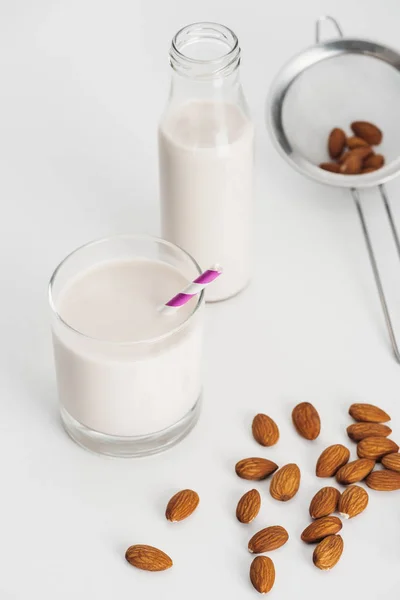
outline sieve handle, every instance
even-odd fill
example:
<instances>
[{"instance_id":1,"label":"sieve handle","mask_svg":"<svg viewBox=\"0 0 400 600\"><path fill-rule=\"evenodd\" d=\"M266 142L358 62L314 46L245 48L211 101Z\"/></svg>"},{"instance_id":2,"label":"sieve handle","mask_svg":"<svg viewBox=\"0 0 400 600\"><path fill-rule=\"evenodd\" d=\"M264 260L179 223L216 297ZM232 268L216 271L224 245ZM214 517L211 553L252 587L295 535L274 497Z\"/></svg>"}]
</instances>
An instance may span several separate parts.
<instances>
[{"instance_id":1,"label":"sieve handle","mask_svg":"<svg viewBox=\"0 0 400 600\"><path fill-rule=\"evenodd\" d=\"M327 15L318 18L315 24L315 34L316 44L320 43L321 39L321 29L322 23L326 22L327 21L331 22L334 26L338 35L338 37L342 38L343 37L343 33L341 28L338 22L334 17Z\"/></svg>"},{"instance_id":2,"label":"sieve handle","mask_svg":"<svg viewBox=\"0 0 400 600\"><path fill-rule=\"evenodd\" d=\"M352 188L351 191L356 207L367 248L368 253L375 280L390 340L395 358L400 364L400 354L390 314L387 303L381 278L374 252L365 216L361 204L360 195L357 189ZM382 184L378 186L384 204L399 257L400 257L400 242L399 237L386 192Z\"/></svg>"}]
</instances>

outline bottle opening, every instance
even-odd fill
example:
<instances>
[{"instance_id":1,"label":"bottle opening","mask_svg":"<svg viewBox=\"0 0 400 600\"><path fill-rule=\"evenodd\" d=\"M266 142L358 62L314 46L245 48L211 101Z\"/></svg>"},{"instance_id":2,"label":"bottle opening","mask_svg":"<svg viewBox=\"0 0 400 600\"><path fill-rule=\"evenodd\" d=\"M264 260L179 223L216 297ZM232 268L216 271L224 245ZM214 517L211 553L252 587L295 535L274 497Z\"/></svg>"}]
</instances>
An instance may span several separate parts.
<instances>
[{"instance_id":1,"label":"bottle opening","mask_svg":"<svg viewBox=\"0 0 400 600\"><path fill-rule=\"evenodd\" d=\"M181 74L191 77L219 77L228 75L240 65L240 49L238 39L234 32L222 25L214 23L196 23L183 28L174 36L170 53L170 60L172 68Z\"/></svg>"}]
</instances>

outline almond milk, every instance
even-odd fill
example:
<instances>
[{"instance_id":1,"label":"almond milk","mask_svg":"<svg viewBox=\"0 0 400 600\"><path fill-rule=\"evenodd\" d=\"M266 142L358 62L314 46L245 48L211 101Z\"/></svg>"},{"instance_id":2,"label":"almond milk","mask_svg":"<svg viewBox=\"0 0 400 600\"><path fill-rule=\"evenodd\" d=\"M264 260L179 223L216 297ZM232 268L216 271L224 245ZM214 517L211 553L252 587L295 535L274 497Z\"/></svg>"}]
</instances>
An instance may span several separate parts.
<instances>
[{"instance_id":1,"label":"almond milk","mask_svg":"<svg viewBox=\"0 0 400 600\"><path fill-rule=\"evenodd\" d=\"M202 315L192 315L198 301L197 297L171 315L160 314L159 307L189 283L187 278L176 268L159 260L138 259L103 261L72 277L60 291L54 303L59 317L52 326L59 398L63 410L78 423L92 431L111 436L144 436L168 429L187 415L196 404L200 396L202 386L201 373Z\"/></svg>"},{"instance_id":2,"label":"almond milk","mask_svg":"<svg viewBox=\"0 0 400 600\"><path fill-rule=\"evenodd\" d=\"M241 109L233 104L192 101L175 110L171 110L162 121L159 131L160 182L163 237L188 251L204 269L217 262L223 266L224 274L205 294L208 301L222 300L236 294L247 285L251 274L251 226L253 211L253 159L254 133L252 123Z\"/></svg>"}]
</instances>

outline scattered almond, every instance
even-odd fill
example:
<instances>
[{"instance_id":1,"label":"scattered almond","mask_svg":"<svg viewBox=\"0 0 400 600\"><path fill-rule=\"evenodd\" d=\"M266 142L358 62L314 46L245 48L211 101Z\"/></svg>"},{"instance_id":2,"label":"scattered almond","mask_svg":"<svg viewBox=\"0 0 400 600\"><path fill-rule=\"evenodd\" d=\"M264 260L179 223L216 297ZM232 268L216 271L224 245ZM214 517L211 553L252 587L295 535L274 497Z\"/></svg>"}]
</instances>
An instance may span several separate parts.
<instances>
[{"instance_id":1,"label":"scattered almond","mask_svg":"<svg viewBox=\"0 0 400 600\"><path fill-rule=\"evenodd\" d=\"M340 156L345 146L346 142L346 136L343 130L339 128L334 128L331 132L328 139L328 150L329 154L332 159L336 158Z\"/></svg>"},{"instance_id":2,"label":"scattered almond","mask_svg":"<svg viewBox=\"0 0 400 600\"><path fill-rule=\"evenodd\" d=\"M368 144L373 145L379 145L382 140L382 133L380 129L375 125L369 122L361 121L356 121L351 124L351 128L355 136L359 137L365 140Z\"/></svg>"},{"instance_id":3,"label":"scattered almond","mask_svg":"<svg viewBox=\"0 0 400 600\"><path fill-rule=\"evenodd\" d=\"M374 172L378 169L376 168L371 167L365 168L363 166L361 173L361 174L365 174L369 173Z\"/></svg>"},{"instance_id":4,"label":"scattered almond","mask_svg":"<svg viewBox=\"0 0 400 600\"><path fill-rule=\"evenodd\" d=\"M336 488L330 487L324 487L316 493L311 501L309 509L310 516L315 519L327 516L336 511L341 494Z\"/></svg>"},{"instance_id":5,"label":"scattered almond","mask_svg":"<svg viewBox=\"0 0 400 600\"><path fill-rule=\"evenodd\" d=\"M292 418L294 424L297 431L300 435L308 440L315 440L319 435L321 426L319 414L312 404L307 402L304 402L299 404L293 409Z\"/></svg>"},{"instance_id":6,"label":"scattered almond","mask_svg":"<svg viewBox=\"0 0 400 600\"><path fill-rule=\"evenodd\" d=\"M348 463L339 469L336 474L336 478L339 483L346 485L355 483L361 481L366 478L373 469L375 465L375 461L368 459L359 459Z\"/></svg>"},{"instance_id":7,"label":"scattered almond","mask_svg":"<svg viewBox=\"0 0 400 600\"><path fill-rule=\"evenodd\" d=\"M400 473L400 453L391 453L389 454L384 456L381 460L383 466L387 469Z\"/></svg>"},{"instance_id":8,"label":"scattered almond","mask_svg":"<svg viewBox=\"0 0 400 600\"><path fill-rule=\"evenodd\" d=\"M324 170L331 172L338 173L340 172L340 165L336 163L330 162L322 162L324 163L320 163L319 167Z\"/></svg>"},{"instance_id":9,"label":"scattered almond","mask_svg":"<svg viewBox=\"0 0 400 600\"><path fill-rule=\"evenodd\" d=\"M378 407L370 404L362 403L355 403L350 406L349 410L349 414L357 421L377 423L384 423L391 420L390 416L384 411Z\"/></svg>"},{"instance_id":10,"label":"scattered almond","mask_svg":"<svg viewBox=\"0 0 400 600\"><path fill-rule=\"evenodd\" d=\"M350 150L360 147L364 147L368 146L368 143L363 139L359 137L355 136L351 136L347 138L347 145Z\"/></svg>"},{"instance_id":11,"label":"scattered almond","mask_svg":"<svg viewBox=\"0 0 400 600\"><path fill-rule=\"evenodd\" d=\"M347 488L342 494L339 501L338 510L341 517L347 519L352 518L364 511L368 504L369 498L368 493L360 486L353 485Z\"/></svg>"},{"instance_id":12,"label":"scattered almond","mask_svg":"<svg viewBox=\"0 0 400 600\"><path fill-rule=\"evenodd\" d=\"M282 526L270 526L256 533L250 540L248 544L248 550L252 553L262 553L271 551L279 548L287 542L289 538L287 531Z\"/></svg>"},{"instance_id":13,"label":"scattered almond","mask_svg":"<svg viewBox=\"0 0 400 600\"><path fill-rule=\"evenodd\" d=\"M347 428L347 433L350 439L357 442L367 437L374 437L378 436L385 437L389 436L392 432L391 428L386 425L378 423L359 422L351 425Z\"/></svg>"},{"instance_id":14,"label":"scattered almond","mask_svg":"<svg viewBox=\"0 0 400 600\"><path fill-rule=\"evenodd\" d=\"M307 543L311 543L318 542L329 535L332 535L337 533L341 530L342 526L342 522L338 517L334 516L328 516L320 518L314 521L305 529L301 535L302 540Z\"/></svg>"},{"instance_id":15,"label":"scattered almond","mask_svg":"<svg viewBox=\"0 0 400 600\"><path fill-rule=\"evenodd\" d=\"M330 535L321 541L314 550L313 557L314 566L322 570L329 570L335 566L340 559L342 554L344 545L342 537L339 535Z\"/></svg>"},{"instance_id":16,"label":"scattered almond","mask_svg":"<svg viewBox=\"0 0 400 600\"><path fill-rule=\"evenodd\" d=\"M399 447L394 441L384 437L378 437L370 437L362 439L357 445L357 453L360 458L366 458L374 460L380 460L384 455L399 451Z\"/></svg>"},{"instance_id":17,"label":"scattered almond","mask_svg":"<svg viewBox=\"0 0 400 600\"><path fill-rule=\"evenodd\" d=\"M170 500L167 506L165 515L167 519L172 522L176 522L184 520L194 512L198 505L200 500L198 495L194 490L186 489L176 493Z\"/></svg>"},{"instance_id":18,"label":"scattered almond","mask_svg":"<svg viewBox=\"0 0 400 600\"><path fill-rule=\"evenodd\" d=\"M349 175L359 174L361 172L363 163L361 155L355 153L355 151L351 151L350 155L343 161L341 162L340 169L340 173L344 174Z\"/></svg>"},{"instance_id":19,"label":"scattered almond","mask_svg":"<svg viewBox=\"0 0 400 600\"><path fill-rule=\"evenodd\" d=\"M279 430L275 422L268 416L264 414L257 414L253 420L252 427L252 431L254 439L260 444L267 447L271 446L276 444L279 438Z\"/></svg>"},{"instance_id":20,"label":"scattered almond","mask_svg":"<svg viewBox=\"0 0 400 600\"><path fill-rule=\"evenodd\" d=\"M366 168L372 168L377 169L381 168L384 164L385 160L383 155L381 154L373 154L368 157L364 160L363 167Z\"/></svg>"},{"instance_id":21,"label":"scattered almond","mask_svg":"<svg viewBox=\"0 0 400 600\"><path fill-rule=\"evenodd\" d=\"M238 520L242 523L250 523L255 519L259 512L261 505L261 498L260 494L257 489L252 489L243 495L239 501L237 507L236 512L236 516Z\"/></svg>"},{"instance_id":22,"label":"scattered almond","mask_svg":"<svg viewBox=\"0 0 400 600\"><path fill-rule=\"evenodd\" d=\"M273 475L270 486L270 494L274 499L285 502L293 498L299 489L301 476L299 467L295 464L287 464L281 468Z\"/></svg>"},{"instance_id":23,"label":"scattered almond","mask_svg":"<svg viewBox=\"0 0 400 600\"><path fill-rule=\"evenodd\" d=\"M372 489L379 491L392 491L400 489L400 473L395 472L390 470L385 469L383 470L375 471L370 474L366 479L366 484Z\"/></svg>"},{"instance_id":24,"label":"scattered almond","mask_svg":"<svg viewBox=\"0 0 400 600\"><path fill-rule=\"evenodd\" d=\"M317 462L316 469L316 475L319 477L330 477L334 476L338 469L348 462L350 457L350 452L347 448L340 444L335 444L325 449L320 456Z\"/></svg>"},{"instance_id":25,"label":"scattered almond","mask_svg":"<svg viewBox=\"0 0 400 600\"><path fill-rule=\"evenodd\" d=\"M273 587L275 580L275 570L273 561L268 556L257 556L252 562L250 569L250 580L255 589L260 593L264 594L269 592Z\"/></svg>"},{"instance_id":26,"label":"scattered almond","mask_svg":"<svg viewBox=\"0 0 400 600\"><path fill-rule=\"evenodd\" d=\"M279 468L274 462L264 458L253 457L251 458L243 459L236 464L235 469L237 475L243 479L256 481L265 479Z\"/></svg>"},{"instance_id":27,"label":"scattered almond","mask_svg":"<svg viewBox=\"0 0 400 600\"><path fill-rule=\"evenodd\" d=\"M146 571L162 571L172 567L173 563L170 557L162 551L154 547L146 545L133 545L128 548L125 555L126 560L133 566Z\"/></svg>"}]
</instances>

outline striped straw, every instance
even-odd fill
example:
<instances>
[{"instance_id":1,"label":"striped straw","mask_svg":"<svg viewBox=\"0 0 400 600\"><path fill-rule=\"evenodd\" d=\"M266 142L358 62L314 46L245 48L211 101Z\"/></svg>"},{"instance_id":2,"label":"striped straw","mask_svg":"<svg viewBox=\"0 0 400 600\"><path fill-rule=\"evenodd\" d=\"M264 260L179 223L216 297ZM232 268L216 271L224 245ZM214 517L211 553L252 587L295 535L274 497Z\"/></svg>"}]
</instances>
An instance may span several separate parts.
<instances>
[{"instance_id":1,"label":"striped straw","mask_svg":"<svg viewBox=\"0 0 400 600\"><path fill-rule=\"evenodd\" d=\"M198 294L217 278L222 274L222 268L218 265L214 265L205 271L200 275L183 290L171 299L164 305L160 309L162 313L168 314L176 311L180 307L187 303L193 297Z\"/></svg>"}]
</instances>

